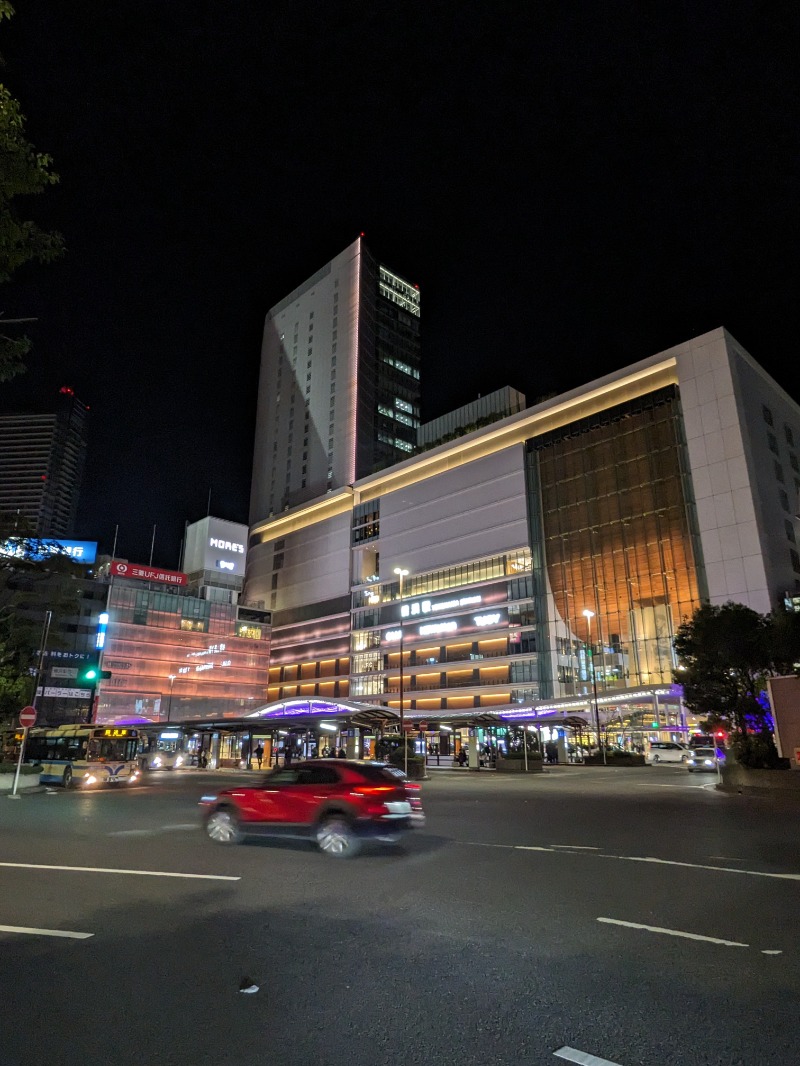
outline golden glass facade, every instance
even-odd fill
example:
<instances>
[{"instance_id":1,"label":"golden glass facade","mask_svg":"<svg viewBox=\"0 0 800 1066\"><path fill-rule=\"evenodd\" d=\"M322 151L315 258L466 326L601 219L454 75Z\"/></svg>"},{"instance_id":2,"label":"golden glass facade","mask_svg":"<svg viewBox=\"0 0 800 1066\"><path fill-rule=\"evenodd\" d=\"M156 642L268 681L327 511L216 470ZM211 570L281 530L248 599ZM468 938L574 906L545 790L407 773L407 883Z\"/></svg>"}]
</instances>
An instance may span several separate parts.
<instances>
[{"instance_id":1,"label":"golden glass facade","mask_svg":"<svg viewBox=\"0 0 800 1066\"><path fill-rule=\"evenodd\" d=\"M673 385L527 442L528 489L538 613L540 620L540 678L543 694L555 697L590 692L593 669L598 691L670 682L674 665L672 644L675 628L697 608L702 592L698 583L696 522L686 466L677 389Z\"/></svg>"}]
</instances>

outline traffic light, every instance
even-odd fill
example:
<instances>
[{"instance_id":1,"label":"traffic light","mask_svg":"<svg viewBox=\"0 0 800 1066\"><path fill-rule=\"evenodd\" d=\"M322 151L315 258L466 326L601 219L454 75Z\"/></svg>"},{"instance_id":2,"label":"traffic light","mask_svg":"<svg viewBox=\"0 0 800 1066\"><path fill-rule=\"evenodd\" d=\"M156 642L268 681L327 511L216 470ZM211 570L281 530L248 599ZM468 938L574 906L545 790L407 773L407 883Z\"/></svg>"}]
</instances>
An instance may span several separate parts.
<instances>
[{"instance_id":1,"label":"traffic light","mask_svg":"<svg viewBox=\"0 0 800 1066\"><path fill-rule=\"evenodd\" d=\"M76 683L81 687L93 687L96 685L100 672L98 664L86 664L79 668L76 679Z\"/></svg>"},{"instance_id":2,"label":"traffic light","mask_svg":"<svg viewBox=\"0 0 800 1066\"><path fill-rule=\"evenodd\" d=\"M100 680L111 678L111 671L101 670L97 663L89 663L82 666L79 670L76 679L76 683L79 687L94 688Z\"/></svg>"}]
</instances>

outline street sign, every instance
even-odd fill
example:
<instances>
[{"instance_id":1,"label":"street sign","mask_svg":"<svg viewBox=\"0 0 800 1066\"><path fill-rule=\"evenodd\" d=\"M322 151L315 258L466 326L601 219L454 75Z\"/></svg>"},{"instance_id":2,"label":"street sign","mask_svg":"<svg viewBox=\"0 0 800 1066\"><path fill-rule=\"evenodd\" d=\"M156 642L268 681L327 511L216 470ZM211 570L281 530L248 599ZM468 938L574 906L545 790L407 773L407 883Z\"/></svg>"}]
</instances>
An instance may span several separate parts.
<instances>
[{"instance_id":1,"label":"street sign","mask_svg":"<svg viewBox=\"0 0 800 1066\"><path fill-rule=\"evenodd\" d=\"M418 727L420 731L427 731L428 727L428 723L425 721L420 721Z\"/></svg>"},{"instance_id":2,"label":"street sign","mask_svg":"<svg viewBox=\"0 0 800 1066\"><path fill-rule=\"evenodd\" d=\"M404 724L403 728L405 733L416 732L415 728L413 724Z\"/></svg>"},{"instance_id":3,"label":"street sign","mask_svg":"<svg viewBox=\"0 0 800 1066\"><path fill-rule=\"evenodd\" d=\"M20 711L19 716L19 721L21 726L26 728L31 727L35 724L37 717L37 713L35 708L31 706L27 706Z\"/></svg>"}]
</instances>

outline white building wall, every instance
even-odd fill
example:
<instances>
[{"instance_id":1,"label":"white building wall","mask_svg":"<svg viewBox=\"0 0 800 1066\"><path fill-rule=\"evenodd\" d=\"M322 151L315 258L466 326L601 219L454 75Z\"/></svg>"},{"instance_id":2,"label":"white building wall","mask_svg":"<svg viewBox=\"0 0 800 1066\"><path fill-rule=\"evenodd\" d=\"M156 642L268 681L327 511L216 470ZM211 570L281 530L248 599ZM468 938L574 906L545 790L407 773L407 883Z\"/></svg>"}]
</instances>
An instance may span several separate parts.
<instances>
[{"instance_id":1,"label":"white building wall","mask_svg":"<svg viewBox=\"0 0 800 1066\"><path fill-rule=\"evenodd\" d=\"M350 548L351 514L350 510L287 535L283 539L286 546L277 553L283 556L283 565L274 571L274 560L276 553L273 542L253 546L249 552L246 590L248 602L263 601L267 609L281 611L350 596ZM277 573L277 588L272 589L272 573Z\"/></svg>"},{"instance_id":2,"label":"white building wall","mask_svg":"<svg viewBox=\"0 0 800 1066\"><path fill-rule=\"evenodd\" d=\"M516 445L501 452L384 496L380 506L380 571L382 580L390 579L394 567L402 565L413 573L421 573L476 558L502 553L528 544L523 446Z\"/></svg>"},{"instance_id":3,"label":"white building wall","mask_svg":"<svg viewBox=\"0 0 800 1066\"><path fill-rule=\"evenodd\" d=\"M268 312L263 336L256 422L250 517L251 525L281 511L287 483L293 505L354 481L360 255L362 242L360 238ZM308 433L305 433L305 403L309 403ZM328 480L329 456L334 475Z\"/></svg>"},{"instance_id":4,"label":"white building wall","mask_svg":"<svg viewBox=\"0 0 800 1066\"><path fill-rule=\"evenodd\" d=\"M763 613L777 604L782 589L795 587L784 518L789 517L781 507L774 465L775 456L769 449L762 409L764 403L774 411L777 428L772 432L784 437L783 424L787 419L796 428L795 441L800 440L800 409L725 331L720 328L661 354L676 356L681 400L702 550L702 559L710 601L715 605L734 600ZM791 495L794 483L784 439L786 491Z\"/></svg>"}]
</instances>

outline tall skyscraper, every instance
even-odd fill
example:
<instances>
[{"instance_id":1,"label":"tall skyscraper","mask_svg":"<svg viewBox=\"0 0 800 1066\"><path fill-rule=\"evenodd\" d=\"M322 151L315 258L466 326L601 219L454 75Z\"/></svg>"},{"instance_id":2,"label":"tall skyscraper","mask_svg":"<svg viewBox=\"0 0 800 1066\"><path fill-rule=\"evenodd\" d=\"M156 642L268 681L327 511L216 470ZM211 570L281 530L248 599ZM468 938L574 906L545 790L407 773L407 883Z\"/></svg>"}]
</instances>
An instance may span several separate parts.
<instances>
[{"instance_id":1,"label":"tall skyscraper","mask_svg":"<svg viewBox=\"0 0 800 1066\"><path fill-rule=\"evenodd\" d=\"M0 415L0 513L9 516L17 515L27 520L34 535L55 538L70 537L74 532L87 443L87 407L76 398L72 389L65 386L60 389L55 411L43 414L14 414Z\"/></svg>"},{"instance_id":2,"label":"tall skyscraper","mask_svg":"<svg viewBox=\"0 0 800 1066\"><path fill-rule=\"evenodd\" d=\"M269 311L265 325L260 373L251 500L251 524L392 465L415 452L420 400L420 296L418 288L377 262L360 237Z\"/></svg>"}]
</instances>

